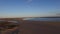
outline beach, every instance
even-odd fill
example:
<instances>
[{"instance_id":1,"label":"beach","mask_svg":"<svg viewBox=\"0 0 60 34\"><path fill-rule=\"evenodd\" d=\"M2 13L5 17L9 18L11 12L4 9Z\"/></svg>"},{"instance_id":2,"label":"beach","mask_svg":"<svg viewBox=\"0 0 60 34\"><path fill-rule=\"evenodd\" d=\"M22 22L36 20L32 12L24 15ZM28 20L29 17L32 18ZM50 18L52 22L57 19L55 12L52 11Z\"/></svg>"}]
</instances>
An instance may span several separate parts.
<instances>
[{"instance_id":1,"label":"beach","mask_svg":"<svg viewBox=\"0 0 60 34\"><path fill-rule=\"evenodd\" d=\"M12 34L16 33L14 34L60 34L60 22L56 22L46 21L35 21L23 20L16 20L19 21L19 25L18 23L19 27L15 28L17 29L12 28L12 31L9 32L10 34L14 33ZM6 34L8 31L9 31L7 28ZM5 34L6 33L2 32L3 33ZM11 33L11 32L12 32L13 33Z\"/></svg>"},{"instance_id":2,"label":"beach","mask_svg":"<svg viewBox=\"0 0 60 34\"><path fill-rule=\"evenodd\" d=\"M40 21L23 21L20 26L20 30L21 32L19 33L24 34L60 34L60 22L52 22Z\"/></svg>"}]
</instances>

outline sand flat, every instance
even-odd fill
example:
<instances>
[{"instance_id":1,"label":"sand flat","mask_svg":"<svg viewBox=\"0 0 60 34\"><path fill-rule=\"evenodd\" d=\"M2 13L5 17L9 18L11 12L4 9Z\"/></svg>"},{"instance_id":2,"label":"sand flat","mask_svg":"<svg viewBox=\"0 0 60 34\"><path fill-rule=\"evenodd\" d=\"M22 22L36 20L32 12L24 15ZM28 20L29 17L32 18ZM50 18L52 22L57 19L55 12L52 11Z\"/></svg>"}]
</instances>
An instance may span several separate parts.
<instances>
[{"instance_id":1,"label":"sand flat","mask_svg":"<svg viewBox=\"0 0 60 34\"><path fill-rule=\"evenodd\" d=\"M42 21L30 21L32 22L28 21L23 21L20 26L21 34L60 34L60 25L57 24L60 24L60 22L48 22L44 21L46 22Z\"/></svg>"}]
</instances>

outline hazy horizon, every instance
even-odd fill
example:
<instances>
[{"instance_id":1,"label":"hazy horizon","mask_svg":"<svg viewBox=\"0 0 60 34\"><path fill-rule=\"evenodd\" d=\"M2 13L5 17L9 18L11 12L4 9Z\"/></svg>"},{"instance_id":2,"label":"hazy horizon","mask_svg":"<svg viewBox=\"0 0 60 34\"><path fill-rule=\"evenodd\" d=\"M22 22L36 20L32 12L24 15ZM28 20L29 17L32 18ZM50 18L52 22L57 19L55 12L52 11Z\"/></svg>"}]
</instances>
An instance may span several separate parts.
<instances>
[{"instance_id":1,"label":"hazy horizon","mask_svg":"<svg viewBox=\"0 0 60 34\"><path fill-rule=\"evenodd\" d=\"M40 17L53 16L60 16L60 0L0 0L0 18L8 18L21 17Z\"/></svg>"}]
</instances>

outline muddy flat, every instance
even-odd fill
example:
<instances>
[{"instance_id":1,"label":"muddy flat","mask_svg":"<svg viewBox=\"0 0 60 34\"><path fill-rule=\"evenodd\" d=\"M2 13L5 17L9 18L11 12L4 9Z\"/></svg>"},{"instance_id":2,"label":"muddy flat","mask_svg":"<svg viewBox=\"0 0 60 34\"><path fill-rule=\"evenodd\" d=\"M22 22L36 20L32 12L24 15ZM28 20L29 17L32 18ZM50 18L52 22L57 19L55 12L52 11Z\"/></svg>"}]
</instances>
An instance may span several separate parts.
<instances>
[{"instance_id":1,"label":"muddy flat","mask_svg":"<svg viewBox=\"0 0 60 34\"><path fill-rule=\"evenodd\" d=\"M60 22L54 22L42 21L31 21L26 20L22 21L19 21L19 25L18 23L19 27L11 29L9 33L9 30L8 29L4 32L6 33L3 32L1 33L5 34L5 33L8 34L60 34Z\"/></svg>"},{"instance_id":2,"label":"muddy flat","mask_svg":"<svg viewBox=\"0 0 60 34\"><path fill-rule=\"evenodd\" d=\"M41 21L22 21L22 23L20 25L20 34L60 34L60 22L53 22Z\"/></svg>"}]
</instances>

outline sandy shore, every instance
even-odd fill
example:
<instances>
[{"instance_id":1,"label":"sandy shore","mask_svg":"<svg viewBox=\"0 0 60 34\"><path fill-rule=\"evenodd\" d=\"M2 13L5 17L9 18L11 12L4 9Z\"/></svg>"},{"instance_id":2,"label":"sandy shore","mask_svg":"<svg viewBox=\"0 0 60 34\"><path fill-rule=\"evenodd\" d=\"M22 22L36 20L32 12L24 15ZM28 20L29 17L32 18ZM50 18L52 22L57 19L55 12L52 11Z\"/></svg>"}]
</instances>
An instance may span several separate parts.
<instances>
[{"instance_id":1,"label":"sandy shore","mask_svg":"<svg viewBox=\"0 0 60 34\"><path fill-rule=\"evenodd\" d=\"M60 22L54 22L42 21L26 21L22 20L20 21L18 20L20 24L19 23L19 27L14 30L15 29L11 29L15 31L12 32L15 34L60 34ZM7 30L7 32L8 32L8 31Z\"/></svg>"},{"instance_id":2,"label":"sandy shore","mask_svg":"<svg viewBox=\"0 0 60 34\"><path fill-rule=\"evenodd\" d=\"M60 22L52 22L40 21L22 21L22 23L20 25L20 33L23 34L60 34Z\"/></svg>"}]
</instances>

